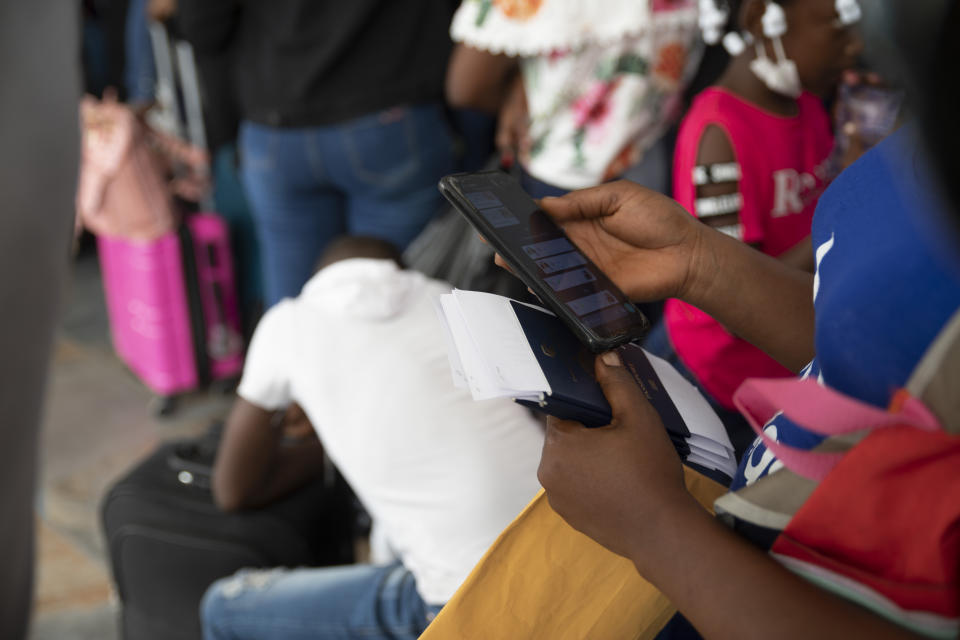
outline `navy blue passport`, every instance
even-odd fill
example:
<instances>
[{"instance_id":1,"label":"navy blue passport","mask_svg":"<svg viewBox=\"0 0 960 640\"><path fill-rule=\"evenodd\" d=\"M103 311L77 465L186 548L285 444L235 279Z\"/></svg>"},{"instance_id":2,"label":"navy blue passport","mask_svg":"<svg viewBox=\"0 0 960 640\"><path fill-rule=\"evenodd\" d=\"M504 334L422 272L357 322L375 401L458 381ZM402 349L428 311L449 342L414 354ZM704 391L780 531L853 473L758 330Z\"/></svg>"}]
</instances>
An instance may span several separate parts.
<instances>
[{"instance_id":1,"label":"navy blue passport","mask_svg":"<svg viewBox=\"0 0 960 640\"><path fill-rule=\"evenodd\" d=\"M578 421L589 427L601 427L611 422L611 409L594 375L594 356L556 316L514 301L510 301L526 337L551 388L551 393L543 395L540 402L522 400L518 402L559 418ZM631 372L637 383L660 416L672 440L682 454L690 452L686 440L691 433L642 349L635 344L626 344L617 349L623 363Z\"/></svg>"}]
</instances>

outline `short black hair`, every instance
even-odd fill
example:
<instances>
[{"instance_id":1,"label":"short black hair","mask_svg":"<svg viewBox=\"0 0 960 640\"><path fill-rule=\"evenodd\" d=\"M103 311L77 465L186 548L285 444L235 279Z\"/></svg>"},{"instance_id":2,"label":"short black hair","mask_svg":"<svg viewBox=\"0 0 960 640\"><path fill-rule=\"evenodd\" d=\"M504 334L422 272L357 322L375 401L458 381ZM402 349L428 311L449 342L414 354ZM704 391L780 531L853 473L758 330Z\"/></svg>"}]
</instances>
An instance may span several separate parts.
<instances>
[{"instance_id":1,"label":"short black hair","mask_svg":"<svg viewBox=\"0 0 960 640\"><path fill-rule=\"evenodd\" d=\"M321 257L315 270L317 271L336 262L353 258L366 258L390 260L396 263L399 267L404 268L401 252L395 245L383 239L369 236L355 236L347 235L336 238L330 242Z\"/></svg>"}]
</instances>

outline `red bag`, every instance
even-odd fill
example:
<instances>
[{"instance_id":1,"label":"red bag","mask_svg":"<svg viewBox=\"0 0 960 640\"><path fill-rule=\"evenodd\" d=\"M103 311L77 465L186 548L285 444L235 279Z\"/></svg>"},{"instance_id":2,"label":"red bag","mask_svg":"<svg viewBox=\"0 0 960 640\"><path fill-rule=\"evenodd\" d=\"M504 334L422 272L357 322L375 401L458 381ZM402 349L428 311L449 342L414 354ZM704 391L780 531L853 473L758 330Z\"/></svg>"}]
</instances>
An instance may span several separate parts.
<instances>
[{"instance_id":1,"label":"red bag","mask_svg":"<svg viewBox=\"0 0 960 640\"><path fill-rule=\"evenodd\" d=\"M859 603L918 632L941 637L956 638L960 612L960 438L941 432L923 432L909 425L874 431L845 456L792 518L770 551L782 564L820 586Z\"/></svg>"},{"instance_id":2,"label":"red bag","mask_svg":"<svg viewBox=\"0 0 960 640\"><path fill-rule=\"evenodd\" d=\"M767 525L786 513L788 518L770 553L786 567L823 588L854 601L914 631L934 637L955 638L960 630L960 436L956 397L958 379L955 375L960 354L960 312L956 313L930 349L905 389L898 392L887 411L857 401L811 380L749 380L736 392L735 403L770 449L787 467L716 503L720 512L757 514ZM811 451L797 449L771 439L761 429L777 410L807 430L827 437L823 445ZM783 499L771 499L771 489L779 486Z\"/></svg>"}]
</instances>

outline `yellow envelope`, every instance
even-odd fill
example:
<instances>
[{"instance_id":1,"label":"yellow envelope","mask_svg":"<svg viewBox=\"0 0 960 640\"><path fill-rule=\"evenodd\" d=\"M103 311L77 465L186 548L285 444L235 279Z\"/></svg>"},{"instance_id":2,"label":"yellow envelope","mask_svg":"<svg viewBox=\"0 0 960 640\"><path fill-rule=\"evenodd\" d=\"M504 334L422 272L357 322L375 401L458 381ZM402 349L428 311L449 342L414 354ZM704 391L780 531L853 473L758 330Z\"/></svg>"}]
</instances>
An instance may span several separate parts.
<instances>
[{"instance_id":1,"label":"yellow envelope","mask_svg":"<svg viewBox=\"0 0 960 640\"><path fill-rule=\"evenodd\" d=\"M452 598L422 635L420 640L636 640L653 638L676 612L668 599L638 574L632 562L611 552L569 526L550 507L542 490L497 539ZM713 501L727 491L723 486L685 467L686 487L705 508L712 510Z\"/></svg>"}]
</instances>

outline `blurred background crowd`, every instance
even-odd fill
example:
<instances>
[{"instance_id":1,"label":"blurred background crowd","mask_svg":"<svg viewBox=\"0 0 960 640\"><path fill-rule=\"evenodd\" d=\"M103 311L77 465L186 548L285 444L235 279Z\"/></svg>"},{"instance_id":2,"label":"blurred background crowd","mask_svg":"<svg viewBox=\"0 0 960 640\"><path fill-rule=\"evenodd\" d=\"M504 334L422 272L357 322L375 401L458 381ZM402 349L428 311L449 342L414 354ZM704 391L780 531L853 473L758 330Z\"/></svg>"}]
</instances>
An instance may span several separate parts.
<instances>
[{"instance_id":1,"label":"blurred background crowd","mask_svg":"<svg viewBox=\"0 0 960 640\"><path fill-rule=\"evenodd\" d=\"M47 189L45 207L73 210L73 294L111 330L109 348L153 398L145 411L159 435L138 451L111 461L89 500L101 508L81 554L102 566L125 638L330 637L417 637L448 601L495 538L537 493L543 422L511 402L477 404L452 386L430 299L454 286L533 300L439 194L437 180L450 173L494 169L510 174L538 200L600 186L599 194L658 194L674 199L701 224L805 274L818 297L819 268L835 239L814 233L814 213L822 196L853 165L876 177L864 154L903 142L910 78L876 66L861 28L869 3L854 0L355 0L83 0L72 11L11 9L4 58L24 60L22 83L39 102L16 113L0 103L0 128L30 121L16 136L22 167L31 161L47 179L32 183L4 165L3 189L24 208L59 175L66 189ZM633 297L653 324L643 348L671 363L706 398L725 426L742 468L726 481L736 490L780 469L735 404L734 393L747 378L792 378L814 355L812 333L795 337L802 361L757 341L723 313L668 289ZM9 348L13 360L36 344L43 362L52 351L54 391L66 358L55 309L64 273L16 257L68 228L67 215L10 248L10 269L37 269L37 283ZM957 280L917 268L918 287L936 298L902 354L922 353L956 306ZM7 587L11 639L26 632L30 554L25 552ZM11 539L29 550L35 506L31 492L8 502ZM830 381L860 399L883 407L919 359L907 355L875 395ZM45 77L80 114L80 126L45 104L36 77ZM26 425L38 421L42 394L7 398L8 414ZM9 482L33 488L32 435ZM34 631L61 637L98 637L66 620ZM739 272L722 286L748 299L762 288ZM841 348L817 334L816 355L801 375L822 379L820 349ZM109 412L109 393L83 388L87 401ZM42 389L43 364L34 364L22 382ZM851 199L871 190L849 177L843 188ZM346 567L233 573L245 567ZM674 625L672 637L695 637L693 627ZM866 236L877 230L851 214ZM196 425L170 429L187 414ZM74 43L60 58L46 51ZM812 325L812 308L794 315Z\"/></svg>"}]
</instances>

